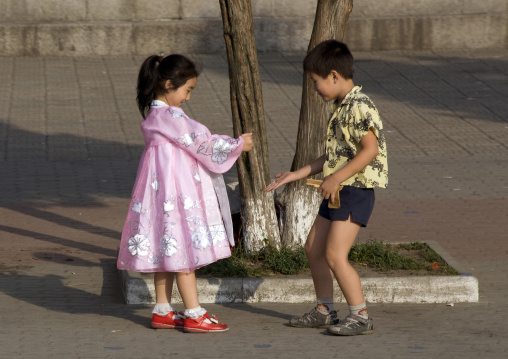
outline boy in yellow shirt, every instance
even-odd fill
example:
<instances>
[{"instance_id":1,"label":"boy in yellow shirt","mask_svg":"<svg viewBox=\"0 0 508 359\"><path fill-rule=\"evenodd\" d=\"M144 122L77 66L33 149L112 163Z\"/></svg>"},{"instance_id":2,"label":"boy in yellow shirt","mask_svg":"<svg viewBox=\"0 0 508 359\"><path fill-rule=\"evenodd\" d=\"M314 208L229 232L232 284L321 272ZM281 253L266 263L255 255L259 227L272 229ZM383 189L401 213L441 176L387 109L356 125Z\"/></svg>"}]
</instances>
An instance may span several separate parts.
<instances>
[{"instance_id":1,"label":"boy in yellow shirt","mask_svg":"<svg viewBox=\"0 0 508 359\"><path fill-rule=\"evenodd\" d=\"M388 180L387 152L382 123L375 105L353 82L353 57L345 44L334 40L328 40L319 44L309 52L304 60L304 72L313 79L315 91L327 102L334 101L328 125L326 147L325 153L308 165L293 172L279 173L265 191L271 191L284 184L323 172L324 179L318 190L323 200L305 245L317 298L317 306L308 313L290 320L290 325L297 327L316 328L327 327L330 333L338 335L370 334L373 330L372 320L368 315L359 277L353 267L349 264L348 255L361 227L365 227L371 215L375 200L374 187L386 187ZM339 321L334 306L332 273L336 279L348 304L350 313L344 320ZM340 186L340 208L331 208L328 206L338 200L335 195Z\"/></svg>"}]
</instances>

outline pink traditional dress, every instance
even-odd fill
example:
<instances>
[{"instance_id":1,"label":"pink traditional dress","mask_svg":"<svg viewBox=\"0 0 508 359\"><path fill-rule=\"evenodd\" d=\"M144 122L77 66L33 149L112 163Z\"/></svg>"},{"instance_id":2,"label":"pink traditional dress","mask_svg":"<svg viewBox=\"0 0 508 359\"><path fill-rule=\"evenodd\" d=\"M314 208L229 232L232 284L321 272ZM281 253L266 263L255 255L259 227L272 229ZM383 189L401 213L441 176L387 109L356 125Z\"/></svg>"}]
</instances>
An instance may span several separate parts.
<instances>
[{"instance_id":1,"label":"pink traditional dress","mask_svg":"<svg viewBox=\"0 0 508 359\"><path fill-rule=\"evenodd\" d=\"M234 245L232 222L225 184L221 174L229 170L240 155L243 147L243 137L236 139L223 135L212 135L205 126L187 117L181 108L169 106L160 101L154 101L149 113L141 125L146 147L141 157L128 213L122 234L117 265L118 269L145 272L190 272L196 269L231 255L229 244Z\"/></svg>"}]
</instances>

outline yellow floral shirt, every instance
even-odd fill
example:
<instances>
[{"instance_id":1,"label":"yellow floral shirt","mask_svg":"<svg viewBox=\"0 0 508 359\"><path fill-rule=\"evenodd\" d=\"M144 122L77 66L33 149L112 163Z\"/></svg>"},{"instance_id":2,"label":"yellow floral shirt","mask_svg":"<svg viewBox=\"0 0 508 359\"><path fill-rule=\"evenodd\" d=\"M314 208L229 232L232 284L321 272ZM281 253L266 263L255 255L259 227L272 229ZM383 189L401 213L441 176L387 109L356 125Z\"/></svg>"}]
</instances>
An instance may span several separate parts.
<instances>
[{"instance_id":1,"label":"yellow floral shirt","mask_svg":"<svg viewBox=\"0 0 508 359\"><path fill-rule=\"evenodd\" d=\"M388 169L386 143L381 119L377 110L370 98L361 92L361 86L355 86L345 97L340 104L336 101L332 107L332 112L328 123L326 149L326 160L323 168L323 172L325 177L334 173L343 167L356 156L361 149L360 141L371 129L378 139L378 154L374 160L362 170L341 184L361 188L387 187L388 181Z\"/></svg>"}]
</instances>

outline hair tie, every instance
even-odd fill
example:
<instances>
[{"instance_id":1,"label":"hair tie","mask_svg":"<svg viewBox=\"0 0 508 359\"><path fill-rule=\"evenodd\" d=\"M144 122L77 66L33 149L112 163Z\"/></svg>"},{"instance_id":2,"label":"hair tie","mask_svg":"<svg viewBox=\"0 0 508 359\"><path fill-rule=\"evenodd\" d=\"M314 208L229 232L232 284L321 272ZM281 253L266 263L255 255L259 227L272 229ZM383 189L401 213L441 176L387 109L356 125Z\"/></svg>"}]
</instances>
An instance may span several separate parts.
<instances>
[{"instance_id":1,"label":"hair tie","mask_svg":"<svg viewBox=\"0 0 508 359\"><path fill-rule=\"evenodd\" d=\"M163 54L164 53L160 52L159 55L156 60L154 67L156 69L158 68L160 64L163 60Z\"/></svg>"}]
</instances>

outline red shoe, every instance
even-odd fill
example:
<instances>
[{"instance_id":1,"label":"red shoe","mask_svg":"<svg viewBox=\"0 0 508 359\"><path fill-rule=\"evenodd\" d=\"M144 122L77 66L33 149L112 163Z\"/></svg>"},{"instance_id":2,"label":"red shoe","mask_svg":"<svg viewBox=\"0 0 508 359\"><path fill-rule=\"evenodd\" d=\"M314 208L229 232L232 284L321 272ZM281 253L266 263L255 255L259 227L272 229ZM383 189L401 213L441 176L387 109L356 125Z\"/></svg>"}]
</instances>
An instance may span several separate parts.
<instances>
[{"instance_id":1,"label":"red shoe","mask_svg":"<svg viewBox=\"0 0 508 359\"><path fill-rule=\"evenodd\" d=\"M184 315L181 313L172 311L164 316L156 314L153 314L151 324L151 328L167 329L174 328L182 328L184 325Z\"/></svg>"},{"instance_id":2,"label":"red shoe","mask_svg":"<svg viewBox=\"0 0 508 359\"><path fill-rule=\"evenodd\" d=\"M207 312L204 315L194 319L193 318L185 317L184 327L183 328L184 332L195 332L199 333L208 332L223 332L229 330L228 324L220 323L218 319L215 315L209 316Z\"/></svg>"}]
</instances>

